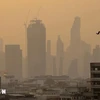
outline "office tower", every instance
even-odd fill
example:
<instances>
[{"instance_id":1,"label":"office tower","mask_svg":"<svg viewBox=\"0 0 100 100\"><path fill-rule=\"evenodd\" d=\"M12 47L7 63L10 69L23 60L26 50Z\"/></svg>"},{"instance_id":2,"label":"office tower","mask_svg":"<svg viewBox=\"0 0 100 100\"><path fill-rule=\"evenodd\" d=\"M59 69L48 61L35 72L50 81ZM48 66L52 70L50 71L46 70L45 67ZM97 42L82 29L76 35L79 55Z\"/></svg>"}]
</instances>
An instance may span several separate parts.
<instances>
[{"instance_id":1,"label":"office tower","mask_svg":"<svg viewBox=\"0 0 100 100\"><path fill-rule=\"evenodd\" d=\"M59 65L60 63L59 70L59 76L62 76L63 74L63 57L60 57Z\"/></svg>"},{"instance_id":2,"label":"office tower","mask_svg":"<svg viewBox=\"0 0 100 100\"><path fill-rule=\"evenodd\" d=\"M0 78L0 90L1 88L1 76Z\"/></svg>"},{"instance_id":3,"label":"office tower","mask_svg":"<svg viewBox=\"0 0 100 100\"><path fill-rule=\"evenodd\" d=\"M78 61L79 60L76 59L72 60L70 65L69 68L68 72L68 76L72 78L78 78L79 77L78 70Z\"/></svg>"},{"instance_id":4,"label":"office tower","mask_svg":"<svg viewBox=\"0 0 100 100\"><path fill-rule=\"evenodd\" d=\"M27 61L27 57L23 57L22 61L23 63L23 70L22 68L23 72L23 78L28 78L28 74Z\"/></svg>"},{"instance_id":5,"label":"office tower","mask_svg":"<svg viewBox=\"0 0 100 100\"><path fill-rule=\"evenodd\" d=\"M99 45L95 45L97 46L93 49L93 53L92 60L94 62L100 62L100 46Z\"/></svg>"},{"instance_id":6,"label":"office tower","mask_svg":"<svg viewBox=\"0 0 100 100\"><path fill-rule=\"evenodd\" d=\"M16 79L21 80L22 78L22 50L20 49L20 45L6 45L5 48L5 60L6 68L8 75L14 76Z\"/></svg>"},{"instance_id":7,"label":"office tower","mask_svg":"<svg viewBox=\"0 0 100 100\"><path fill-rule=\"evenodd\" d=\"M47 40L47 54L50 55L51 55L51 40Z\"/></svg>"},{"instance_id":8,"label":"office tower","mask_svg":"<svg viewBox=\"0 0 100 100\"><path fill-rule=\"evenodd\" d=\"M52 75L52 62L51 49L51 40L47 40L47 47L46 60L46 74L48 75Z\"/></svg>"},{"instance_id":9,"label":"office tower","mask_svg":"<svg viewBox=\"0 0 100 100\"><path fill-rule=\"evenodd\" d=\"M86 80L86 78L90 78L90 73L89 75L90 69L89 65L90 67L91 58L91 53L90 52L86 52L84 55L84 65L83 72L83 76Z\"/></svg>"},{"instance_id":10,"label":"office tower","mask_svg":"<svg viewBox=\"0 0 100 100\"><path fill-rule=\"evenodd\" d=\"M27 29L27 48L28 64L28 76L31 77L43 75L45 75L46 69L46 29L44 25L41 20L33 19L35 20L31 20L29 25Z\"/></svg>"},{"instance_id":11,"label":"office tower","mask_svg":"<svg viewBox=\"0 0 100 100\"><path fill-rule=\"evenodd\" d=\"M4 39L0 38L0 52L3 52L3 40Z\"/></svg>"},{"instance_id":12,"label":"office tower","mask_svg":"<svg viewBox=\"0 0 100 100\"><path fill-rule=\"evenodd\" d=\"M81 21L80 17L75 17L71 30L71 35L70 44L73 46L78 46L78 43L80 45L81 38L80 35Z\"/></svg>"},{"instance_id":13,"label":"office tower","mask_svg":"<svg viewBox=\"0 0 100 100\"><path fill-rule=\"evenodd\" d=\"M3 51L3 40L4 39L0 38L0 71L4 71L5 69L5 53Z\"/></svg>"},{"instance_id":14,"label":"office tower","mask_svg":"<svg viewBox=\"0 0 100 100\"><path fill-rule=\"evenodd\" d=\"M67 67L66 70L68 70L69 65L70 67L71 62L73 59L77 59L78 61L78 66L79 74L82 78L83 77L83 73L84 65L83 67L84 63L84 54L87 52L91 52L91 46L82 40L81 39L80 28L81 30L81 18L79 17L75 17L72 27L70 33L71 37L70 35L70 43L67 49L66 48L66 52L64 56L64 67L68 66Z\"/></svg>"},{"instance_id":15,"label":"office tower","mask_svg":"<svg viewBox=\"0 0 100 100\"><path fill-rule=\"evenodd\" d=\"M91 100L100 100L100 63L98 62L94 62L96 63L90 63L90 68L91 82L91 88L93 95L93 99Z\"/></svg>"},{"instance_id":16,"label":"office tower","mask_svg":"<svg viewBox=\"0 0 100 100\"><path fill-rule=\"evenodd\" d=\"M59 70L57 71L59 76L62 73L63 74L63 69L62 69L63 68L63 64L60 63L63 63L62 59L63 60L62 58L64 57L64 45L59 35L57 40L57 48L56 48L56 67ZM61 68L62 70L60 70ZM62 67L62 68L61 67ZM62 72L61 71L62 71Z\"/></svg>"},{"instance_id":17,"label":"office tower","mask_svg":"<svg viewBox=\"0 0 100 100\"><path fill-rule=\"evenodd\" d=\"M56 76L57 75L56 62L56 58L57 57L53 56L52 57L53 69L53 76Z\"/></svg>"}]
</instances>

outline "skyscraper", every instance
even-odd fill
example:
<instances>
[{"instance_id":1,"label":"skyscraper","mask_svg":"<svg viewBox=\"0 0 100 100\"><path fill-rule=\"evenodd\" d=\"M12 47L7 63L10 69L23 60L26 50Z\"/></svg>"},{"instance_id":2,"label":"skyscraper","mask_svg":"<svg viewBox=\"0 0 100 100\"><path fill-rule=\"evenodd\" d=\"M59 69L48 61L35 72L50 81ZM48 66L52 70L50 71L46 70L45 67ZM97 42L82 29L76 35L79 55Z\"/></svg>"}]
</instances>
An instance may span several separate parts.
<instances>
[{"instance_id":1,"label":"skyscraper","mask_svg":"<svg viewBox=\"0 0 100 100\"><path fill-rule=\"evenodd\" d=\"M56 61L56 57L54 56L52 56L52 60L53 70L53 76L56 76L57 74Z\"/></svg>"},{"instance_id":2,"label":"skyscraper","mask_svg":"<svg viewBox=\"0 0 100 100\"><path fill-rule=\"evenodd\" d=\"M5 48L5 60L6 68L8 75L13 75L15 78L20 80L21 78L22 80L22 50L20 49L20 45L6 45Z\"/></svg>"},{"instance_id":3,"label":"skyscraper","mask_svg":"<svg viewBox=\"0 0 100 100\"><path fill-rule=\"evenodd\" d=\"M93 62L100 62L100 46L99 45L95 45L97 46L93 49L93 53L92 58Z\"/></svg>"},{"instance_id":4,"label":"skyscraper","mask_svg":"<svg viewBox=\"0 0 100 100\"><path fill-rule=\"evenodd\" d=\"M81 39L80 32L81 25L81 21L80 17L76 16L78 17L75 17L71 30L71 35L70 44L73 46L78 46L76 45L80 44Z\"/></svg>"},{"instance_id":5,"label":"skyscraper","mask_svg":"<svg viewBox=\"0 0 100 100\"><path fill-rule=\"evenodd\" d=\"M70 33L71 33L70 44L66 51L65 55L64 59L65 57L64 61L64 65L65 67L68 66L69 67L70 66L73 59L77 59L78 61L78 66L79 74L82 78L83 77L83 73L84 65L83 67L84 63L84 54L87 52L91 52L91 46L85 42L81 40L81 36L80 32L81 26L81 18L77 16L78 17L75 17L72 27Z\"/></svg>"},{"instance_id":6,"label":"skyscraper","mask_svg":"<svg viewBox=\"0 0 100 100\"><path fill-rule=\"evenodd\" d=\"M47 75L52 75L52 62L51 49L51 40L47 40L47 47L46 60L46 70L47 74L46 72Z\"/></svg>"},{"instance_id":7,"label":"skyscraper","mask_svg":"<svg viewBox=\"0 0 100 100\"><path fill-rule=\"evenodd\" d=\"M4 71L5 69L5 54L3 50L3 40L4 39L0 38L0 71Z\"/></svg>"},{"instance_id":8,"label":"skyscraper","mask_svg":"<svg viewBox=\"0 0 100 100\"><path fill-rule=\"evenodd\" d=\"M68 76L72 78L78 78L79 77L78 70L78 61L79 60L76 59L72 60L68 71Z\"/></svg>"},{"instance_id":9,"label":"skyscraper","mask_svg":"<svg viewBox=\"0 0 100 100\"><path fill-rule=\"evenodd\" d=\"M58 75L61 75L61 72L63 75L63 64L64 50L64 45L59 35L58 37L57 43L56 56L56 67L58 70Z\"/></svg>"},{"instance_id":10,"label":"skyscraper","mask_svg":"<svg viewBox=\"0 0 100 100\"><path fill-rule=\"evenodd\" d=\"M3 52L3 40L4 39L0 38L0 52Z\"/></svg>"},{"instance_id":11,"label":"skyscraper","mask_svg":"<svg viewBox=\"0 0 100 100\"><path fill-rule=\"evenodd\" d=\"M44 25L41 20L33 19L35 20L31 20L29 25L27 29L27 49L28 65L28 70L29 68L28 73L29 77L32 77L40 75L45 75L46 69L46 29Z\"/></svg>"},{"instance_id":12,"label":"skyscraper","mask_svg":"<svg viewBox=\"0 0 100 100\"><path fill-rule=\"evenodd\" d=\"M83 72L83 76L86 80L86 78L90 78L90 73L89 75L90 70L90 66L91 58L91 53L90 52L86 52L84 55L84 66L83 70L84 74Z\"/></svg>"}]
</instances>

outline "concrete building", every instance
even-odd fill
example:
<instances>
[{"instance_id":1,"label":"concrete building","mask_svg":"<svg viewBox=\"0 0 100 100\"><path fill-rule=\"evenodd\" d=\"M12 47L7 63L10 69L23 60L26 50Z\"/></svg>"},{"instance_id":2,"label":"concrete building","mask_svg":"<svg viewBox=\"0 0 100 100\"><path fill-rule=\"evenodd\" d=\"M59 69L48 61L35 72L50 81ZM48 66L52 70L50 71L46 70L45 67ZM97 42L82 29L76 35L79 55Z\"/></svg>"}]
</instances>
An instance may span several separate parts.
<instances>
[{"instance_id":1,"label":"concrete building","mask_svg":"<svg viewBox=\"0 0 100 100\"><path fill-rule=\"evenodd\" d=\"M41 20L33 19L35 20L31 20L29 25L27 29L27 49L28 65L28 76L31 77L42 75L45 75L46 71L46 29L44 25Z\"/></svg>"},{"instance_id":2,"label":"concrete building","mask_svg":"<svg viewBox=\"0 0 100 100\"><path fill-rule=\"evenodd\" d=\"M84 73L83 71L84 69L84 54L87 52L91 52L91 48L90 44L88 44L81 39L81 18L77 16L78 17L75 17L72 27L70 33L70 43L66 50L65 54L64 55L64 67L67 68L63 71L68 71L68 70L73 59L77 59L78 61L78 69L79 77L83 77Z\"/></svg>"},{"instance_id":3,"label":"concrete building","mask_svg":"<svg viewBox=\"0 0 100 100\"><path fill-rule=\"evenodd\" d=\"M18 79L18 80L22 78L22 50L21 50L19 45L6 45L5 48L5 58L6 68L8 75L12 75L13 76L17 79Z\"/></svg>"},{"instance_id":4,"label":"concrete building","mask_svg":"<svg viewBox=\"0 0 100 100\"><path fill-rule=\"evenodd\" d=\"M5 69L5 54L3 50L3 40L4 39L0 38L0 72L3 72Z\"/></svg>"},{"instance_id":5,"label":"concrete building","mask_svg":"<svg viewBox=\"0 0 100 100\"><path fill-rule=\"evenodd\" d=\"M54 56L52 56L52 60L53 70L53 76L56 76L57 74L56 61L56 57Z\"/></svg>"},{"instance_id":6,"label":"concrete building","mask_svg":"<svg viewBox=\"0 0 100 100\"><path fill-rule=\"evenodd\" d=\"M100 46L99 45L95 45L97 46L93 49L92 61L95 62L100 62Z\"/></svg>"},{"instance_id":7,"label":"concrete building","mask_svg":"<svg viewBox=\"0 0 100 100\"><path fill-rule=\"evenodd\" d=\"M93 100L100 100L100 63L90 63L90 67L91 81L91 90L93 94Z\"/></svg>"},{"instance_id":8,"label":"concrete building","mask_svg":"<svg viewBox=\"0 0 100 100\"><path fill-rule=\"evenodd\" d=\"M89 65L90 67L91 57L92 59L90 52L86 52L84 55L84 64L83 62L84 66L83 72L84 70L83 76L85 79L90 78L90 73L89 75L90 69Z\"/></svg>"},{"instance_id":9,"label":"concrete building","mask_svg":"<svg viewBox=\"0 0 100 100\"><path fill-rule=\"evenodd\" d=\"M56 68L58 69L57 73L58 71L58 76L64 75L63 74L63 65L64 51L64 46L63 41L62 41L60 36L58 36L57 42L56 55Z\"/></svg>"},{"instance_id":10,"label":"concrete building","mask_svg":"<svg viewBox=\"0 0 100 100\"><path fill-rule=\"evenodd\" d=\"M52 75L52 70L53 72L52 65L52 61L51 48L51 40L47 40L47 47L46 60L46 75Z\"/></svg>"}]
</instances>

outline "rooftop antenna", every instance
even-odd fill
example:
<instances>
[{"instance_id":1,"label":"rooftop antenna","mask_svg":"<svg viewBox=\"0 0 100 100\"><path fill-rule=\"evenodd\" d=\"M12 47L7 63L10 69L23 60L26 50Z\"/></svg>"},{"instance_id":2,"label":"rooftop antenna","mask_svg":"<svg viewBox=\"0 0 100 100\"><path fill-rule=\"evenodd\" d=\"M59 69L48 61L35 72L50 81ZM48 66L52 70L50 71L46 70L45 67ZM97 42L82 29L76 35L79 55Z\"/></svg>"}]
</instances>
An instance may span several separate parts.
<instances>
[{"instance_id":1,"label":"rooftop antenna","mask_svg":"<svg viewBox=\"0 0 100 100\"><path fill-rule=\"evenodd\" d=\"M25 29L25 54L27 57L27 33L28 21L29 16L30 12L30 10L29 10L26 20L24 23Z\"/></svg>"}]
</instances>

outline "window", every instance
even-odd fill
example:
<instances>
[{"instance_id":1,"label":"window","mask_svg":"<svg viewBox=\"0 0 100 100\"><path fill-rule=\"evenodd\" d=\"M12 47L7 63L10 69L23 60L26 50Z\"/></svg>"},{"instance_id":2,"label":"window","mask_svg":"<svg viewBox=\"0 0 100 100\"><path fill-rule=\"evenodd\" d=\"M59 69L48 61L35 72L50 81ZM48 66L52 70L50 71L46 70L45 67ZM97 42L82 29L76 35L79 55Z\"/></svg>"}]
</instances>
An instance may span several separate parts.
<instances>
[{"instance_id":1,"label":"window","mask_svg":"<svg viewBox=\"0 0 100 100\"><path fill-rule=\"evenodd\" d=\"M95 68L95 71L99 70L97 69L99 68Z\"/></svg>"}]
</instances>

